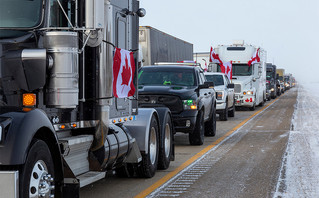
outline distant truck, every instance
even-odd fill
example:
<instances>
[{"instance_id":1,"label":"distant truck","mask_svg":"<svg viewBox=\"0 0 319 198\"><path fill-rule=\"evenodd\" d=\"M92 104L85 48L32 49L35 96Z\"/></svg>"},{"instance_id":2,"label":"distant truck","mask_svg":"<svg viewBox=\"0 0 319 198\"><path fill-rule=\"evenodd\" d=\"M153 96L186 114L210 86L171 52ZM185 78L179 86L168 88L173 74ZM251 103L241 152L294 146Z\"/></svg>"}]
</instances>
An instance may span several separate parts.
<instances>
[{"instance_id":1,"label":"distant truck","mask_svg":"<svg viewBox=\"0 0 319 198\"><path fill-rule=\"evenodd\" d=\"M238 41L231 45L220 45L215 48L215 53L219 55L220 60L224 62L232 61L232 82L235 86L234 88L235 92L236 106L248 107L251 110L255 110L256 105L263 105L266 100L266 51L261 48L250 45L244 44L244 41ZM249 61L255 56L257 49L260 60L256 63L248 65ZM219 72L221 71L219 64L209 64L209 70L211 65L212 72L216 71Z\"/></svg>"},{"instance_id":2,"label":"distant truck","mask_svg":"<svg viewBox=\"0 0 319 198\"><path fill-rule=\"evenodd\" d=\"M292 74L290 73L288 73L284 75L284 83L286 90L292 88Z\"/></svg>"},{"instance_id":3,"label":"distant truck","mask_svg":"<svg viewBox=\"0 0 319 198\"><path fill-rule=\"evenodd\" d=\"M274 65L271 63L267 63L267 69L266 78L268 82L269 80L269 87L270 93L270 97L273 99L277 97L277 88L276 84L277 80L276 69L276 65Z\"/></svg>"},{"instance_id":4,"label":"distant truck","mask_svg":"<svg viewBox=\"0 0 319 198\"><path fill-rule=\"evenodd\" d=\"M140 49L139 49L142 53L142 59L138 64L142 66L153 65L158 62L173 62L189 60L193 60L193 44L190 43L170 35L154 28L149 26L139 26L139 41Z\"/></svg>"},{"instance_id":5,"label":"distant truck","mask_svg":"<svg viewBox=\"0 0 319 198\"><path fill-rule=\"evenodd\" d=\"M276 71L278 75L279 76L277 76L281 86L283 87L282 90L282 94L285 90L284 81L285 69L280 68L279 70L279 67Z\"/></svg>"}]
</instances>

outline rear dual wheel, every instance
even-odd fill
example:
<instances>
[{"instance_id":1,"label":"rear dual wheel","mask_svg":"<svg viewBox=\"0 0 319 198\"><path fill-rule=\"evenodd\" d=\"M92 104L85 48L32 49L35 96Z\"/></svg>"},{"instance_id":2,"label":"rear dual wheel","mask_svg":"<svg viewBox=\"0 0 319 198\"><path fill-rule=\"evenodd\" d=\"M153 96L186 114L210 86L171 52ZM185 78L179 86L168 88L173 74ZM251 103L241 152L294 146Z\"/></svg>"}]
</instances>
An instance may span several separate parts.
<instances>
[{"instance_id":1,"label":"rear dual wheel","mask_svg":"<svg viewBox=\"0 0 319 198\"><path fill-rule=\"evenodd\" d=\"M159 152L158 169L164 170L168 168L170 164L173 146L173 128L171 118L169 114L167 114L166 118L165 116L164 128L164 132L160 134L160 145Z\"/></svg>"},{"instance_id":2,"label":"rear dual wheel","mask_svg":"<svg viewBox=\"0 0 319 198\"><path fill-rule=\"evenodd\" d=\"M150 125L149 136L148 153L143 153L142 156L142 161L138 169L139 171L139 175L142 177L150 178L154 176L157 169L158 160L159 154L159 131L157 119L153 116L152 116Z\"/></svg>"}]
</instances>

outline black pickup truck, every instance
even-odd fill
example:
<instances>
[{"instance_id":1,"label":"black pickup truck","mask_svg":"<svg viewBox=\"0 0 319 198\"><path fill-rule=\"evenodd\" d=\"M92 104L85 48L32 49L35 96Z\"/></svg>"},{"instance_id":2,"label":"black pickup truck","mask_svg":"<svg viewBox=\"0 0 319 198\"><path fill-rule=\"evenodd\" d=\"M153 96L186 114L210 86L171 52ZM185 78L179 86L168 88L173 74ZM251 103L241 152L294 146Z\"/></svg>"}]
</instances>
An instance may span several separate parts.
<instances>
[{"instance_id":1,"label":"black pickup truck","mask_svg":"<svg viewBox=\"0 0 319 198\"><path fill-rule=\"evenodd\" d=\"M172 113L173 122L175 131L178 132L189 133L189 141L191 145L202 145L204 141L204 136L215 136L216 132L216 97L212 82L207 82L202 69L198 66L175 65L163 65L145 66L139 69L138 82L138 101L140 107L152 107L167 106Z\"/></svg>"}]
</instances>

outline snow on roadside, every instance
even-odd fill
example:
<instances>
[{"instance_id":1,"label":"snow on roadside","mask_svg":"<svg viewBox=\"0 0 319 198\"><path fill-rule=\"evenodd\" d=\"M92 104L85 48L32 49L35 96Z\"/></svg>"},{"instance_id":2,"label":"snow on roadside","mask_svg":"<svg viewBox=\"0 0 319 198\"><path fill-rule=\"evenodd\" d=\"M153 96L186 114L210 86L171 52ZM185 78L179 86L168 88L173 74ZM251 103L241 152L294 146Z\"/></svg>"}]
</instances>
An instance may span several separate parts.
<instances>
[{"instance_id":1,"label":"snow on roadside","mask_svg":"<svg viewBox=\"0 0 319 198\"><path fill-rule=\"evenodd\" d=\"M298 91L297 101L292 121L292 125L286 152L284 156L281 172L274 197L294 198L303 197L319 197L319 87L319 83L312 83L310 84L304 84L303 86L299 86Z\"/></svg>"}]
</instances>

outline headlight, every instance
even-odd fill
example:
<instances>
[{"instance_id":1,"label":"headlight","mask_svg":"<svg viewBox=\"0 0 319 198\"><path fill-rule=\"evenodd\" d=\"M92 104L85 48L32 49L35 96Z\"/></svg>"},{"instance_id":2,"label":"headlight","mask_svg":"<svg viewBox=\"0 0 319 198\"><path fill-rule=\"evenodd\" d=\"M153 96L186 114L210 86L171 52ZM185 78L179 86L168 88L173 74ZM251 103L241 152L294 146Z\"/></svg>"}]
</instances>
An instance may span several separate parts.
<instances>
[{"instance_id":1,"label":"headlight","mask_svg":"<svg viewBox=\"0 0 319 198\"><path fill-rule=\"evenodd\" d=\"M274 88L271 88L271 91L274 91Z\"/></svg>"},{"instance_id":2,"label":"headlight","mask_svg":"<svg viewBox=\"0 0 319 198\"><path fill-rule=\"evenodd\" d=\"M184 110L192 109L195 110L197 109L197 106L196 101L192 100L183 100L182 103L183 101L183 106Z\"/></svg>"},{"instance_id":3,"label":"headlight","mask_svg":"<svg viewBox=\"0 0 319 198\"><path fill-rule=\"evenodd\" d=\"M216 99L218 100L222 100L224 96L224 92L222 91L217 91L216 94Z\"/></svg>"},{"instance_id":4,"label":"headlight","mask_svg":"<svg viewBox=\"0 0 319 198\"><path fill-rule=\"evenodd\" d=\"M244 90L243 95L253 95L253 91L245 91Z\"/></svg>"}]
</instances>

